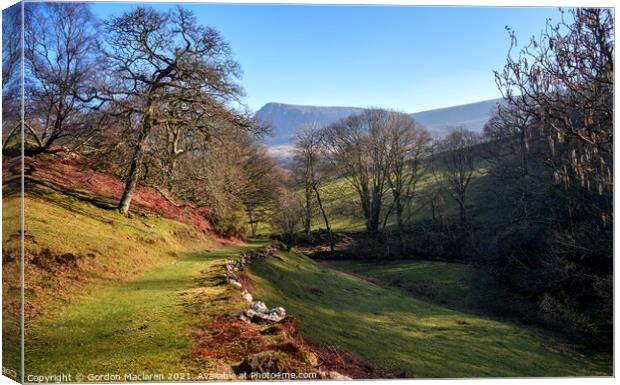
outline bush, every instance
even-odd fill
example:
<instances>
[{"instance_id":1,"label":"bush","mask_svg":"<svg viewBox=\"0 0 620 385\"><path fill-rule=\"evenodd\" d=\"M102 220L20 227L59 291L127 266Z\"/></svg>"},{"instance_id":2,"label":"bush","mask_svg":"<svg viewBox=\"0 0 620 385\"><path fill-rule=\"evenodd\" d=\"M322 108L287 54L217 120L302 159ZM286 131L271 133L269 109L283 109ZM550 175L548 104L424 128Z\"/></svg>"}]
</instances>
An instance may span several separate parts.
<instances>
[{"instance_id":1,"label":"bush","mask_svg":"<svg viewBox=\"0 0 620 385\"><path fill-rule=\"evenodd\" d=\"M247 227L248 219L245 211L242 206L238 205L238 206L224 208L217 216L215 223L215 232L219 235L225 237L233 237L244 238L247 233Z\"/></svg>"},{"instance_id":2,"label":"bush","mask_svg":"<svg viewBox=\"0 0 620 385\"><path fill-rule=\"evenodd\" d=\"M297 196L293 193L289 192L285 192L280 197L275 209L270 219L271 226L276 234L285 245L287 250L290 250L295 243L301 227L301 219L303 215L303 207Z\"/></svg>"}]
</instances>

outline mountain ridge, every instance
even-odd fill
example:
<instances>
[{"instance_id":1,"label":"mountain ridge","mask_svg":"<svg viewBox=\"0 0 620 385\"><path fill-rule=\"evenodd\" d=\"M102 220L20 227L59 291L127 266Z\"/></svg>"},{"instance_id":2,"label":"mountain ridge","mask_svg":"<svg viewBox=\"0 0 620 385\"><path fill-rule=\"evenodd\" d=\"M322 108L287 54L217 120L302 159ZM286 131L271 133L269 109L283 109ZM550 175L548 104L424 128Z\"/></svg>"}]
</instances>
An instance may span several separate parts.
<instances>
[{"instance_id":1,"label":"mountain ridge","mask_svg":"<svg viewBox=\"0 0 620 385\"><path fill-rule=\"evenodd\" d=\"M275 102L269 102L264 105L261 109L268 106L275 105L279 105L291 107L311 108L328 109L358 109L373 108L371 107L347 106L343 105L338 105L334 106L330 105L323 105L301 104L297 103ZM499 101L503 98L493 98L491 99L485 99L480 101L464 103L450 106L439 107L426 110L422 110L414 112L408 114L417 114L425 112L436 111L460 107L463 107L475 105L482 103L494 101ZM394 110L399 111L399 108Z\"/></svg>"},{"instance_id":2,"label":"mountain ridge","mask_svg":"<svg viewBox=\"0 0 620 385\"><path fill-rule=\"evenodd\" d=\"M304 124L315 123L322 125L328 125L352 114L362 111L363 107L335 106L322 106L268 102L256 112L255 117L261 122L270 124L273 130L273 134L265 139L265 143L276 157L285 156L290 149L294 142L294 135L297 129ZM464 127L480 133L490 117L493 109L501 103L501 99L489 99L481 101L423 111L408 113L414 120L426 127L434 137L444 137L450 127Z\"/></svg>"}]
</instances>

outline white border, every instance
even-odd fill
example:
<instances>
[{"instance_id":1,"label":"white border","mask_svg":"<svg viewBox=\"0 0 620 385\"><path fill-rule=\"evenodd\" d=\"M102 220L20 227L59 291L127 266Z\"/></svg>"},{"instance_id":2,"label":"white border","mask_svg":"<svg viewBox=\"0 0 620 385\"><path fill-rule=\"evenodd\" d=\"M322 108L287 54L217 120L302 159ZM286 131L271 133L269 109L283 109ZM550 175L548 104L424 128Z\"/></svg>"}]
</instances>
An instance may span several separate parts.
<instances>
[{"instance_id":1,"label":"white border","mask_svg":"<svg viewBox=\"0 0 620 385\"><path fill-rule=\"evenodd\" d=\"M240 1L228 0L213 0L209 1L191 0L178 1L170 0L148 0L144 1L118 0L99 1L95 0L79 0L83 2L115 2L172 3L214 3L223 4L227 3L236 4L305 4L328 5L366 5L437 6L472 6L495 7L562 7L566 8L575 7L615 7L616 2L612 0L580 1L570 0L523 0L519 1L511 0L500 1L494 0L427 0L423 1L409 0L396 1L392 0L385 1L373 0L316 0L312 1L296 0L244 0ZM555 378L517 379L492 379L436 380L396 380L401 383L422 384L435 384L447 381L456 384L532 384L536 383L569 385L586 383L601 384L611 384L615 382L615 378ZM393 384L395 380L367 380L367 383L386 385ZM616 350L616 336L619 330L614 310L614 353ZM0 375L0 385L16 383L6 377ZM4 9L18 2L14 0L4 1L0 8ZM614 242L618 237L620 230L614 221ZM617 354L614 354L614 374L619 362ZM614 169L618 170L619 161L617 156L614 160ZM614 299L617 298L618 288L614 282ZM618 128L618 115L614 116L614 125ZM614 195L614 206L618 207L619 199ZM273 382L263 382L254 382L254 384L273 384ZM614 261L619 252L614 247ZM614 263L614 277L617 276L617 267ZM318 381L301 381L301 383L316 383ZM299 381L283 381L287 383L300 383ZM614 109L617 109L617 98L614 104ZM179 383L160 383L174 385ZM0 204L0 219L1 217L2 209ZM614 183L616 182L614 174ZM0 349L2 344L0 340Z\"/></svg>"}]
</instances>

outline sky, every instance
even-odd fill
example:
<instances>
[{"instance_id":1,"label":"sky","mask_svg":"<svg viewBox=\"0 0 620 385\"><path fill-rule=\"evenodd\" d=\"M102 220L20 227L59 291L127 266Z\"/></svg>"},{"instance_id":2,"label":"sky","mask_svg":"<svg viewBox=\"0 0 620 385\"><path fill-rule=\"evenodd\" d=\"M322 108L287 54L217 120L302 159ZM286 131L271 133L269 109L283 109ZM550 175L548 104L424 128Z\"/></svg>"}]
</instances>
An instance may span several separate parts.
<instances>
[{"instance_id":1,"label":"sky","mask_svg":"<svg viewBox=\"0 0 620 385\"><path fill-rule=\"evenodd\" d=\"M519 45L524 45L532 35L538 36L549 18L558 21L558 8L374 6L192 4L184 4L186 8L193 10L200 23L216 28L231 45L233 53L243 70L242 85L246 91L245 104L254 112L268 102L326 106L382 107L414 112L475 102L501 96L495 84L493 71L503 68L511 42L504 27L509 26L516 31ZM134 8L135 3L94 3L91 8L102 19ZM177 6L173 4L149 4L159 10Z\"/></svg>"}]
</instances>

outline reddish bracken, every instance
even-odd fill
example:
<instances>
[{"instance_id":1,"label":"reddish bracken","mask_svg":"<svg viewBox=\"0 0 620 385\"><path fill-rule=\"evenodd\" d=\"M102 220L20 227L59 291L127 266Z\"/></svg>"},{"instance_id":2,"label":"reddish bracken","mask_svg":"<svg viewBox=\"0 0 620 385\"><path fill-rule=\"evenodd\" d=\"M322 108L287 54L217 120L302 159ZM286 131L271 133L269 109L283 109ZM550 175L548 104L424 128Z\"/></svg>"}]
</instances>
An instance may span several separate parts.
<instances>
[{"instance_id":1,"label":"reddish bracken","mask_svg":"<svg viewBox=\"0 0 620 385\"><path fill-rule=\"evenodd\" d=\"M197 344L192 355L202 358L212 358L221 359L233 363L240 361L246 356L263 351L266 347L267 343L265 339L260 333L256 325L251 325L229 316L222 316L212 322L200 328L193 333Z\"/></svg>"},{"instance_id":2,"label":"reddish bracken","mask_svg":"<svg viewBox=\"0 0 620 385\"><path fill-rule=\"evenodd\" d=\"M243 289L248 291L252 291L253 289L253 287L250 281L247 277L244 272L240 272L238 275L238 281L242 286Z\"/></svg>"},{"instance_id":3,"label":"reddish bracken","mask_svg":"<svg viewBox=\"0 0 620 385\"><path fill-rule=\"evenodd\" d=\"M112 204L120 199L124 188L124 182L118 178L110 174L94 170L91 161L87 158L78 154L69 152L58 152L56 156L44 158L25 158L25 174L35 181L40 180L54 184L68 190L82 191L97 197L110 200ZM138 186L134 193L132 203L132 211L159 215L163 217L175 220L189 225L203 233L212 233L215 215L212 210L202 207L194 207L183 201L177 199L174 203L154 188ZM218 239L221 243L230 244L237 244L239 240L223 239ZM12 165L6 165L5 170Z\"/></svg>"},{"instance_id":4,"label":"reddish bracken","mask_svg":"<svg viewBox=\"0 0 620 385\"><path fill-rule=\"evenodd\" d=\"M309 347L317 356L318 360L318 364L323 371L328 372L334 371L353 379L379 379L406 378L405 372L396 373L386 369L373 365L360 357L346 350L333 346L309 341L305 339L305 345Z\"/></svg>"}]
</instances>

